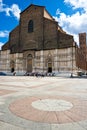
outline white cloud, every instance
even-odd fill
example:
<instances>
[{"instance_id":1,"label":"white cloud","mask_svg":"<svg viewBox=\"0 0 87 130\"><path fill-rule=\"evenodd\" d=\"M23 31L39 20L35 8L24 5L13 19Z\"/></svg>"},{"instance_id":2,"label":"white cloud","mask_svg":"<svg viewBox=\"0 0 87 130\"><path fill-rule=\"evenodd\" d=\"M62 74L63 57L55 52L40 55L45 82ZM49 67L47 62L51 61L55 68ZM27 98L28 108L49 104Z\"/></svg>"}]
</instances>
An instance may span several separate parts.
<instances>
[{"instance_id":1,"label":"white cloud","mask_svg":"<svg viewBox=\"0 0 87 130\"><path fill-rule=\"evenodd\" d=\"M10 7L7 6L9 5L5 5L2 0L0 0L0 12L5 12L7 16L11 16L11 13L15 18L19 19L21 10L20 9L18 5L16 4L14 4Z\"/></svg>"},{"instance_id":2,"label":"white cloud","mask_svg":"<svg viewBox=\"0 0 87 130\"><path fill-rule=\"evenodd\" d=\"M0 0L0 6L2 4L2 0Z\"/></svg>"},{"instance_id":3,"label":"white cloud","mask_svg":"<svg viewBox=\"0 0 87 130\"><path fill-rule=\"evenodd\" d=\"M58 8L56 12L56 15L59 15L61 12L59 8Z\"/></svg>"},{"instance_id":4,"label":"white cloud","mask_svg":"<svg viewBox=\"0 0 87 130\"><path fill-rule=\"evenodd\" d=\"M87 32L87 11L86 13L87 4L86 0L65 0L66 5L67 4L70 4L74 9L77 8L81 8L85 11L81 12L79 10L75 10L78 12L75 12L75 13L71 15L67 15L63 12L60 12L60 15L58 10L58 12L55 17L54 17L56 21L58 21L59 24L64 30L65 31L70 34L74 35L74 38L77 43L78 43L78 33L85 32Z\"/></svg>"},{"instance_id":5,"label":"white cloud","mask_svg":"<svg viewBox=\"0 0 87 130\"><path fill-rule=\"evenodd\" d=\"M83 8L86 12L87 10L87 0L65 0L63 1L67 4L69 4L74 8L72 9Z\"/></svg>"},{"instance_id":6,"label":"white cloud","mask_svg":"<svg viewBox=\"0 0 87 130\"><path fill-rule=\"evenodd\" d=\"M9 31L5 31L7 30L3 31L0 31L0 37L8 37L9 35Z\"/></svg>"},{"instance_id":7,"label":"white cloud","mask_svg":"<svg viewBox=\"0 0 87 130\"><path fill-rule=\"evenodd\" d=\"M0 42L0 51L2 46L3 45L5 44L1 42Z\"/></svg>"},{"instance_id":8,"label":"white cloud","mask_svg":"<svg viewBox=\"0 0 87 130\"><path fill-rule=\"evenodd\" d=\"M19 19L20 18L20 14L21 10L19 9L18 5L14 4L11 6L11 11L15 17Z\"/></svg>"}]
</instances>

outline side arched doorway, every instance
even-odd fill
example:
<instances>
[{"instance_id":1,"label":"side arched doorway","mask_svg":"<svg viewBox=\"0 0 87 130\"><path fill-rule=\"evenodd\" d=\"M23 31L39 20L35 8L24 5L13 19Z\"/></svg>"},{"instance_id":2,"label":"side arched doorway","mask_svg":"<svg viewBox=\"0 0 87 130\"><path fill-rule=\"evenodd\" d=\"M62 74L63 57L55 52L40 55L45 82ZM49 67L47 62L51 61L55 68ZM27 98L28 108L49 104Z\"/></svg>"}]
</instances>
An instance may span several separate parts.
<instances>
[{"instance_id":1,"label":"side arched doorway","mask_svg":"<svg viewBox=\"0 0 87 130\"><path fill-rule=\"evenodd\" d=\"M52 59L50 55L47 60L48 73L52 73Z\"/></svg>"},{"instance_id":2,"label":"side arched doorway","mask_svg":"<svg viewBox=\"0 0 87 130\"><path fill-rule=\"evenodd\" d=\"M32 55L30 53L27 57L27 72L32 72Z\"/></svg>"},{"instance_id":3,"label":"side arched doorway","mask_svg":"<svg viewBox=\"0 0 87 130\"><path fill-rule=\"evenodd\" d=\"M11 69L11 73L13 73L15 70L15 64L14 60L11 60L10 65Z\"/></svg>"}]
</instances>

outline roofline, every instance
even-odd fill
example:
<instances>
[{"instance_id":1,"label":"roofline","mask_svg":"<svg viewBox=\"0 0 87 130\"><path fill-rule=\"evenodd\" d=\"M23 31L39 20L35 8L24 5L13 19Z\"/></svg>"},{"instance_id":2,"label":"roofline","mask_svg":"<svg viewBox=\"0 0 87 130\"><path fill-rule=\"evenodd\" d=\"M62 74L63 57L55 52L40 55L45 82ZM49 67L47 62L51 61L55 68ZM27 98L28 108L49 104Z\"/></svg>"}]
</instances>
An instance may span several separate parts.
<instances>
[{"instance_id":1,"label":"roofline","mask_svg":"<svg viewBox=\"0 0 87 130\"><path fill-rule=\"evenodd\" d=\"M45 19L52 22L56 23L58 26L58 22L53 19L54 20L52 20L48 18L44 17L44 19Z\"/></svg>"},{"instance_id":2,"label":"roofline","mask_svg":"<svg viewBox=\"0 0 87 130\"><path fill-rule=\"evenodd\" d=\"M39 6L34 4L30 4L28 7L23 10L20 14L21 14L26 10L32 6L42 7L45 8L45 6Z\"/></svg>"},{"instance_id":3,"label":"roofline","mask_svg":"<svg viewBox=\"0 0 87 130\"><path fill-rule=\"evenodd\" d=\"M47 10L44 6L44 8L45 10L53 20L54 20L54 19L51 15Z\"/></svg>"}]
</instances>

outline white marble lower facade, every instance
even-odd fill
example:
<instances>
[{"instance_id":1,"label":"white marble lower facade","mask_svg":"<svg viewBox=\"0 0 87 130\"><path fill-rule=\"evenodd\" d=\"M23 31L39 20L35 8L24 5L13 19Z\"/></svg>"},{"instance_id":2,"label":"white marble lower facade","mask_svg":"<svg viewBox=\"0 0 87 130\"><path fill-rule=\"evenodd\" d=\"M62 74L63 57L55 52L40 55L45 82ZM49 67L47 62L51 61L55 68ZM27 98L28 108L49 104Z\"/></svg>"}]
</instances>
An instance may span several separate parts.
<instances>
[{"instance_id":1,"label":"white marble lower facade","mask_svg":"<svg viewBox=\"0 0 87 130\"><path fill-rule=\"evenodd\" d=\"M76 66L76 60L75 47L69 47L71 48L57 49L47 50L33 51L29 51L22 53L20 53L10 54L10 50L1 51L0 54L0 71L6 72L10 72L14 71L19 72L24 72L24 73L28 71L29 72L67 72L67 71L71 72L72 71L76 71L77 67Z\"/></svg>"}]
</instances>

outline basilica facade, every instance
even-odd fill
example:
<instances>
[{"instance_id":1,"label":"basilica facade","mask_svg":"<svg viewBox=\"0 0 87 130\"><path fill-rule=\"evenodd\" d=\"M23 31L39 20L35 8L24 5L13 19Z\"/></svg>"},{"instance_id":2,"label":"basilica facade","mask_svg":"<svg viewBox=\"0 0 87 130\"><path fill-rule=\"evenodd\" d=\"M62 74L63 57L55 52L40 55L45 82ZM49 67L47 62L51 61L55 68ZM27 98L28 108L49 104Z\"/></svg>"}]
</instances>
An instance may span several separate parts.
<instances>
[{"instance_id":1,"label":"basilica facade","mask_svg":"<svg viewBox=\"0 0 87 130\"><path fill-rule=\"evenodd\" d=\"M48 12L45 8L44 6L40 6L31 4L31 5L22 12L21 12L20 16L19 25L12 30L9 35L9 38L8 42L3 45L1 50L0 53L0 71L7 72L15 72L13 71L20 72L24 72L22 73L29 72L51 72L70 71L74 71L77 69L76 56L77 45L76 44L74 41L73 36L68 34L62 30L62 29L54 19Z\"/></svg>"}]
</instances>

